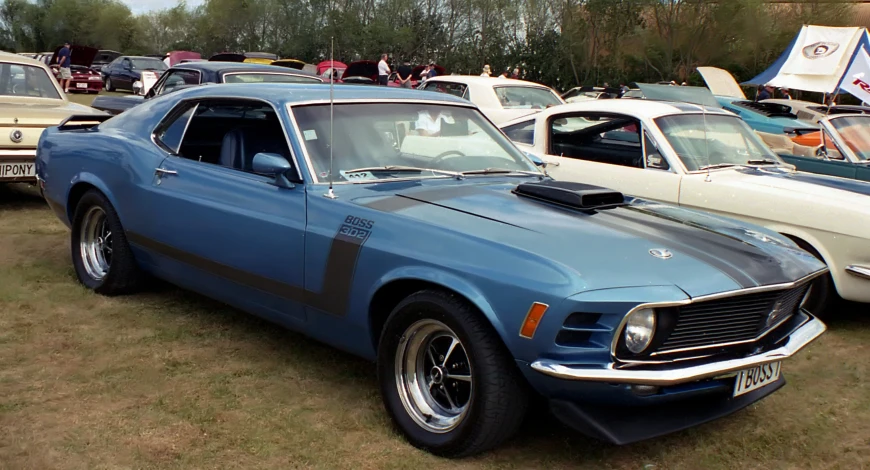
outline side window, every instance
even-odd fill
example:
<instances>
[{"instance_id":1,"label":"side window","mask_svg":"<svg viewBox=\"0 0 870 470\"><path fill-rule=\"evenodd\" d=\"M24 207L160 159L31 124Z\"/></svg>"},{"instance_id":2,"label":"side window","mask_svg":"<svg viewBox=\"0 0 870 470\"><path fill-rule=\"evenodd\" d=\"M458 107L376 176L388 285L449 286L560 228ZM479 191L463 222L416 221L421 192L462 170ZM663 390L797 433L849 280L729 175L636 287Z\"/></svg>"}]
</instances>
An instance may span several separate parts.
<instances>
[{"instance_id":1,"label":"side window","mask_svg":"<svg viewBox=\"0 0 870 470\"><path fill-rule=\"evenodd\" d=\"M131 61L128 59L124 59L121 64L123 69L128 69L132 67Z\"/></svg>"},{"instance_id":2,"label":"side window","mask_svg":"<svg viewBox=\"0 0 870 470\"><path fill-rule=\"evenodd\" d=\"M637 168L644 168L644 158L640 136L640 123L630 116L620 115L586 113L581 115L561 115L551 118L549 123L550 145L550 154L564 156L564 157Z\"/></svg>"},{"instance_id":3,"label":"side window","mask_svg":"<svg viewBox=\"0 0 870 470\"><path fill-rule=\"evenodd\" d=\"M164 129L159 127L156 136L163 146L171 148L173 138L177 138L180 129L180 142L175 153L179 157L222 166L246 172L253 172L253 158L258 153L271 153L283 157L292 164L292 160L285 135L278 116L271 105L256 101L230 100L202 100L195 105L187 104L187 108L167 117L167 124Z\"/></svg>"},{"instance_id":4,"label":"side window","mask_svg":"<svg viewBox=\"0 0 870 470\"><path fill-rule=\"evenodd\" d=\"M470 94L467 85L459 83L439 82L430 82L432 81L426 83L425 87L422 89L429 91L434 91L451 94L455 96L470 100Z\"/></svg>"},{"instance_id":5,"label":"side window","mask_svg":"<svg viewBox=\"0 0 870 470\"><path fill-rule=\"evenodd\" d=\"M535 121L531 120L509 126L502 129L509 139L515 142L529 145L533 145L534 141L534 133Z\"/></svg>"},{"instance_id":6,"label":"side window","mask_svg":"<svg viewBox=\"0 0 870 470\"><path fill-rule=\"evenodd\" d=\"M166 123L161 125L155 133L155 139L163 146L172 153L177 155L186 130L191 117L196 109L196 105L189 105L175 113L172 113L167 119Z\"/></svg>"},{"instance_id":7,"label":"side window","mask_svg":"<svg viewBox=\"0 0 870 470\"><path fill-rule=\"evenodd\" d=\"M165 79L161 88L157 93L159 95L169 93L173 91L180 86L189 85L194 85L199 84L199 72L188 70L176 70L169 73Z\"/></svg>"},{"instance_id":8,"label":"side window","mask_svg":"<svg viewBox=\"0 0 870 470\"><path fill-rule=\"evenodd\" d=\"M654 141L648 133L644 131L644 141L645 163L647 168L652 169L669 170L670 168L668 163L657 146Z\"/></svg>"}]
</instances>

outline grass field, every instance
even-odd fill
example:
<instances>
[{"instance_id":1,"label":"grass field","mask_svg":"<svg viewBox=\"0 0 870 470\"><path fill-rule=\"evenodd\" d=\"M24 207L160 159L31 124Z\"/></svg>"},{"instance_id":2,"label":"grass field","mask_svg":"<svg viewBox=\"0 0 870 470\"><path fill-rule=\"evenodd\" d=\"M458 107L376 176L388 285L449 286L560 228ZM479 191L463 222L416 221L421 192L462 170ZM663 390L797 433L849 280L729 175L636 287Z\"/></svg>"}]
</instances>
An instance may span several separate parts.
<instances>
[{"instance_id":1,"label":"grass field","mask_svg":"<svg viewBox=\"0 0 870 470\"><path fill-rule=\"evenodd\" d=\"M870 315L856 307L830 323L829 333L782 367L789 384L779 392L740 413L688 431L626 447L607 446L570 431L545 414L532 416L518 437L499 450L460 463L436 458L407 445L391 426L379 398L373 365L202 297L166 286L133 297L103 298L78 285L69 260L68 232L31 188L0 185L0 468L282 468L451 468L774 469L870 468Z\"/></svg>"}]
</instances>

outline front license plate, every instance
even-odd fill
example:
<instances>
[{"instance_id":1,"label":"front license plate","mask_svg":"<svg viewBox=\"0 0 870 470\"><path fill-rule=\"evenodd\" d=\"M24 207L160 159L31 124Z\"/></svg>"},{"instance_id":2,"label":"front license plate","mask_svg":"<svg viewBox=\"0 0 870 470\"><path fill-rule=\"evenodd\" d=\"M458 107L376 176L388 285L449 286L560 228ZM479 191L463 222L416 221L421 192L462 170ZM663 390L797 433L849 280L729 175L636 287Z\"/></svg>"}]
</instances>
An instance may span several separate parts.
<instances>
[{"instance_id":1,"label":"front license plate","mask_svg":"<svg viewBox=\"0 0 870 470\"><path fill-rule=\"evenodd\" d=\"M733 396L736 397L771 384L779 379L781 370L781 362L773 362L738 372Z\"/></svg>"},{"instance_id":2,"label":"front license plate","mask_svg":"<svg viewBox=\"0 0 870 470\"><path fill-rule=\"evenodd\" d=\"M87 83L76 83L76 87L79 88L87 88Z\"/></svg>"},{"instance_id":3,"label":"front license plate","mask_svg":"<svg viewBox=\"0 0 870 470\"><path fill-rule=\"evenodd\" d=\"M34 177L35 175L35 163L4 163L0 162L0 179L7 178Z\"/></svg>"}]
</instances>

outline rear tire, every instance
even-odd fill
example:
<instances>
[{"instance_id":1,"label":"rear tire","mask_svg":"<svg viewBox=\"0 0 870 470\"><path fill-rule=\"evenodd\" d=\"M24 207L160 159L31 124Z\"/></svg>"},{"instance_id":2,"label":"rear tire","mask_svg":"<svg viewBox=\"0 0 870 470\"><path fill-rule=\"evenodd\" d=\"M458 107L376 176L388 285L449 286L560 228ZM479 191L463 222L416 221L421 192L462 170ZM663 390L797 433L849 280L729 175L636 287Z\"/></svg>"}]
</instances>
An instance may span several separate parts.
<instances>
[{"instance_id":1,"label":"rear tire","mask_svg":"<svg viewBox=\"0 0 870 470\"><path fill-rule=\"evenodd\" d=\"M75 271L79 281L88 288L100 294L109 296L133 293L142 286L143 276L134 258L117 214L108 199L99 191L92 189L85 193L79 201L72 221L71 240L71 252Z\"/></svg>"},{"instance_id":2,"label":"rear tire","mask_svg":"<svg viewBox=\"0 0 870 470\"><path fill-rule=\"evenodd\" d=\"M111 78L108 78L107 76L105 83L105 89L107 92L111 92L114 91L114 87L113 89L112 84Z\"/></svg>"},{"instance_id":3,"label":"rear tire","mask_svg":"<svg viewBox=\"0 0 870 470\"><path fill-rule=\"evenodd\" d=\"M461 457L479 453L495 447L511 437L521 425L529 402L528 388L513 359L490 324L475 308L456 295L434 290L424 290L407 297L393 311L386 322L378 349L378 377L384 404L393 421L412 445L440 456Z\"/></svg>"}]
</instances>

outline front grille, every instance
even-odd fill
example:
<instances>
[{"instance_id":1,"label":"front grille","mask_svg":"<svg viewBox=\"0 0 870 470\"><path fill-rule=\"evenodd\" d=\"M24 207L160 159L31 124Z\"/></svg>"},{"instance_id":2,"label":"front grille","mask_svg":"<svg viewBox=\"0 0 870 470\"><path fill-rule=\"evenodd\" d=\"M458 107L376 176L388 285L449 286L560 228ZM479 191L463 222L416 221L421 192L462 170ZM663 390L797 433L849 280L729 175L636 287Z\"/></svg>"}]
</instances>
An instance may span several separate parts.
<instances>
[{"instance_id":1,"label":"front grille","mask_svg":"<svg viewBox=\"0 0 870 470\"><path fill-rule=\"evenodd\" d=\"M730 343L750 341L757 338L796 313L809 285L804 285L792 289L745 295L690 304L676 309L676 323L667 338L654 352L662 353L691 348L700 348Z\"/></svg>"}]
</instances>

